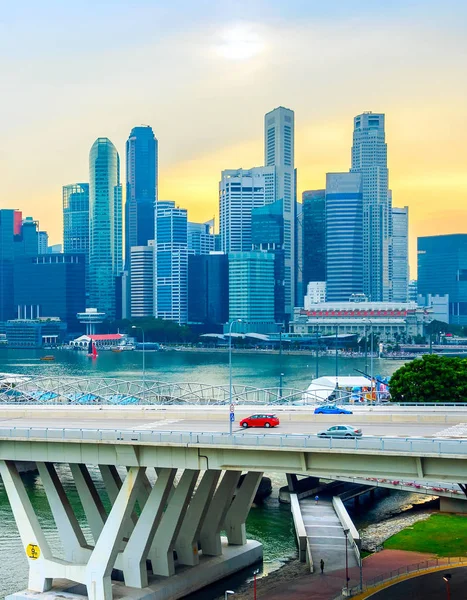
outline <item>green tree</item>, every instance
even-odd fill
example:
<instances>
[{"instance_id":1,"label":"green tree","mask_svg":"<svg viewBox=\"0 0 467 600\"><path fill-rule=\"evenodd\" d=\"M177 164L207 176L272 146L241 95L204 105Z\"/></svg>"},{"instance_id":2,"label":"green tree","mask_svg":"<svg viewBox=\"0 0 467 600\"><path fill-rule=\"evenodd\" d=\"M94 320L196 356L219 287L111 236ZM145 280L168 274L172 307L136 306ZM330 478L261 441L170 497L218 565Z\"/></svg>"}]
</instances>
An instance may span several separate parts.
<instances>
[{"instance_id":1,"label":"green tree","mask_svg":"<svg viewBox=\"0 0 467 600\"><path fill-rule=\"evenodd\" d=\"M399 368L390 378L390 390L392 401L397 402L467 402L467 360L455 357L447 357L436 355L425 355L420 359L416 359Z\"/></svg>"}]
</instances>

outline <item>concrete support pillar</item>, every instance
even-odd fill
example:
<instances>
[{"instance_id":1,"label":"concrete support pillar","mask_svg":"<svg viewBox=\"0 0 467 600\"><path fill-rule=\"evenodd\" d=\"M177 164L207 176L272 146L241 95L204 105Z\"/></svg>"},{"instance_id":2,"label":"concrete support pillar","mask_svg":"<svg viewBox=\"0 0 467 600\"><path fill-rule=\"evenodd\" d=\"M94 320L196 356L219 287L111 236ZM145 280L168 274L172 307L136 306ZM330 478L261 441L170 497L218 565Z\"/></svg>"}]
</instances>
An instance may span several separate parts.
<instances>
[{"instance_id":1,"label":"concrete support pillar","mask_svg":"<svg viewBox=\"0 0 467 600\"><path fill-rule=\"evenodd\" d=\"M174 575L175 571L173 552L175 544L185 513L187 507L191 499L194 488L199 474L199 470L185 469L175 490L169 501L167 508L162 518L155 534L149 555L151 561L153 574L157 575L168 576Z\"/></svg>"},{"instance_id":2,"label":"concrete support pillar","mask_svg":"<svg viewBox=\"0 0 467 600\"><path fill-rule=\"evenodd\" d=\"M194 566L199 563L198 544L199 535L202 528L219 479L221 474L220 470L206 470L186 512L175 546L178 562L180 564Z\"/></svg>"},{"instance_id":3,"label":"concrete support pillar","mask_svg":"<svg viewBox=\"0 0 467 600\"><path fill-rule=\"evenodd\" d=\"M246 544L246 534L245 523L257 490L264 473L248 472L244 478L242 483L235 496L226 515L224 523L224 528L226 532L229 544L238 545L242 545Z\"/></svg>"},{"instance_id":4,"label":"concrete support pillar","mask_svg":"<svg viewBox=\"0 0 467 600\"><path fill-rule=\"evenodd\" d=\"M53 558L52 553L34 511L23 483L13 462L0 460L0 473L14 516L25 552L29 560L29 572L28 589L37 592L44 592L50 590L52 586L52 579L47 572L47 562Z\"/></svg>"},{"instance_id":5,"label":"concrete support pillar","mask_svg":"<svg viewBox=\"0 0 467 600\"><path fill-rule=\"evenodd\" d=\"M148 585L146 559L157 529L159 525L172 488L177 469L160 469L158 477L145 503L142 511L123 553L121 564L124 576L125 585L142 589Z\"/></svg>"},{"instance_id":6,"label":"concrete support pillar","mask_svg":"<svg viewBox=\"0 0 467 600\"><path fill-rule=\"evenodd\" d=\"M82 464L69 464L79 497L82 505L92 534L95 542L97 542L107 518L107 514L103 505L100 497L87 469L86 465Z\"/></svg>"},{"instance_id":7,"label":"concrete support pillar","mask_svg":"<svg viewBox=\"0 0 467 600\"><path fill-rule=\"evenodd\" d=\"M126 477L122 484L117 496L86 567L86 583L89 600L112 600L112 593L111 574L123 537L124 533L128 526L145 469L138 467L130 467Z\"/></svg>"},{"instance_id":8,"label":"concrete support pillar","mask_svg":"<svg viewBox=\"0 0 467 600\"><path fill-rule=\"evenodd\" d=\"M91 549L88 545L68 499L54 467L52 463L37 462L37 466L59 535L63 546L66 560L72 563L85 563L91 554Z\"/></svg>"},{"instance_id":9,"label":"concrete support pillar","mask_svg":"<svg viewBox=\"0 0 467 600\"><path fill-rule=\"evenodd\" d=\"M220 534L227 512L228 511L239 480L241 475L241 471L226 471L214 495L209 507L208 516L201 530L200 538L201 548L204 555L218 556L222 554L222 548Z\"/></svg>"}]
</instances>

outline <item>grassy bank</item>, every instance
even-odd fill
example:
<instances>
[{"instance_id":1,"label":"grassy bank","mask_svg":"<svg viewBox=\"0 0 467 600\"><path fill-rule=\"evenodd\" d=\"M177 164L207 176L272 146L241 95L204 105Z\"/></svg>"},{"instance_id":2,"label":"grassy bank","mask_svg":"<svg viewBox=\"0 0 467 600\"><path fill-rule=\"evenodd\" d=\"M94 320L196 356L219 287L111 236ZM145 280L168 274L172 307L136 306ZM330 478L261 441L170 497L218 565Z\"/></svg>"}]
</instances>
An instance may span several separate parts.
<instances>
[{"instance_id":1,"label":"grassy bank","mask_svg":"<svg viewBox=\"0 0 467 600\"><path fill-rule=\"evenodd\" d=\"M384 549L395 549L430 553L435 554L441 557L454 556L462 556L467 555L467 517L453 514L433 514L429 519L418 522L388 539L384 544Z\"/></svg>"}]
</instances>

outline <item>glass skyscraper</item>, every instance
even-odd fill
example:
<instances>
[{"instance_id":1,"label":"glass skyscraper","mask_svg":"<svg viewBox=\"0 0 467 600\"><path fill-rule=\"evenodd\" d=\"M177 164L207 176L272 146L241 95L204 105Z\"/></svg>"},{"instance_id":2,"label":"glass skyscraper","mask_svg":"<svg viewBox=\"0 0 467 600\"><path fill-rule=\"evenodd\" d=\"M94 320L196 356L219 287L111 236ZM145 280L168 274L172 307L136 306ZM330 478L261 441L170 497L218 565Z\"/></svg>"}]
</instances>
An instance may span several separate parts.
<instances>
[{"instance_id":1,"label":"glass skyscraper","mask_svg":"<svg viewBox=\"0 0 467 600\"><path fill-rule=\"evenodd\" d=\"M63 203L63 247L64 253L83 253L87 256L89 252L89 183L74 183L62 187Z\"/></svg>"},{"instance_id":2,"label":"glass skyscraper","mask_svg":"<svg viewBox=\"0 0 467 600\"><path fill-rule=\"evenodd\" d=\"M326 294L326 301L348 301L353 294L361 294L363 290L363 202L362 177L360 173L327 173L326 178L326 273L327 277Z\"/></svg>"},{"instance_id":3,"label":"glass skyscraper","mask_svg":"<svg viewBox=\"0 0 467 600\"><path fill-rule=\"evenodd\" d=\"M326 190L309 190L302 193L302 231L303 241L302 245L303 253L303 264L302 268L303 276L303 295L307 294L307 286L309 282L326 282L326 233L325 202Z\"/></svg>"},{"instance_id":4,"label":"glass skyscraper","mask_svg":"<svg viewBox=\"0 0 467 600\"><path fill-rule=\"evenodd\" d=\"M187 210L176 207L174 201L158 201L156 205L156 213L154 287L154 313L157 318L171 320L181 324L187 323L188 317L188 284L187 279L188 275Z\"/></svg>"},{"instance_id":5,"label":"glass skyscraper","mask_svg":"<svg viewBox=\"0 0 467 600\"><path fill-rule=\"evenodd\" d=\"M409 275L408 252L408 207L398 208L393 206L392 210L393 228L392 244L393 252L393 301L407 302L408 296Z\"/></svg>"},{"instance_id":6,"label":"glass skyscraper","mask_svg":"<svg viewBox=\"0 0 467 600\"><path fill-rule=\"evenodd\" d=\"M126 181L125 224L125 269L130 267L130 248L136 246L147 246L148 242L154 239L155 202L157 197L158 163L158 143L151 126L139 126L132 129L126 144Z\"/></svg>"},{"instance_id":7,"label":"glass skyscraper","mask_svg":"<svg viewBox=\"0 0 467 600\"><path fill-rule=\"evenodd\" d=\"M259 323L274 323L274 255L268 252L236 252L229 254L229 320L241 319L246 330L251 326L255 327ZM253 331L259 331L256 327Z\"/></svg>"},{"instance_id":8,"label":"glass skyscraper","mask_svg":"<svg viewBox=\"0 0 467 600\"><path fill-rule=\"evenodd\" d=\"M362 174L363 194L363 290L370 301L390 301L392 297L392 220L391 198L388 192L387 146L385 140L385 115L370 112L366 112L355 117L353 139L351 172Z\"/></svg>"},{"instance_id":9,"label":"glass skyscraper","mask_svg":"<svg viewBox=\"0 0 467 600\"><path fill-rule=\"evenodd\" d=\"M116 278L121 275L122 267L122 190L120 182L120 169L119 156L115 147L108 138L98 138L93 145L90 152L89 217L89 307L97 308L100 312L105 312L108 318L112 319L116 318Z\"/></svg>"}]
</instances>

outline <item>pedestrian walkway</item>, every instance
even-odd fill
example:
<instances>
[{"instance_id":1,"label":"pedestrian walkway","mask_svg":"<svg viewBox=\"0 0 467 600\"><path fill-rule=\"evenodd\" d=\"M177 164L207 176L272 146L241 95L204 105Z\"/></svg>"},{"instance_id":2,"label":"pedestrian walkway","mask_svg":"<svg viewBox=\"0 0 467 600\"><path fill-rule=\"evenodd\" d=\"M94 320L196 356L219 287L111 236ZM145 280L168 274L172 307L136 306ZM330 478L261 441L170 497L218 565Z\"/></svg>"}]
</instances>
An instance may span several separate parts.
<instances>
[{"instance_id":1,"label":"pedestrian walkway","mask_svg":"<svg viewBox=\"0 0 467 600\"><path fill-rule=\"evenodd\" d=\"M300 499L299 503L311 553L315 571L319 571L320 560L324 560L324 568L326 573L346 568L346 541L343 528L335 512L330 498L326 497L319 500L318 505L313 498ZM358 566L356 556L351 542L347 542L347 557L349 569Z\"/></svg>"}]
</instances>

